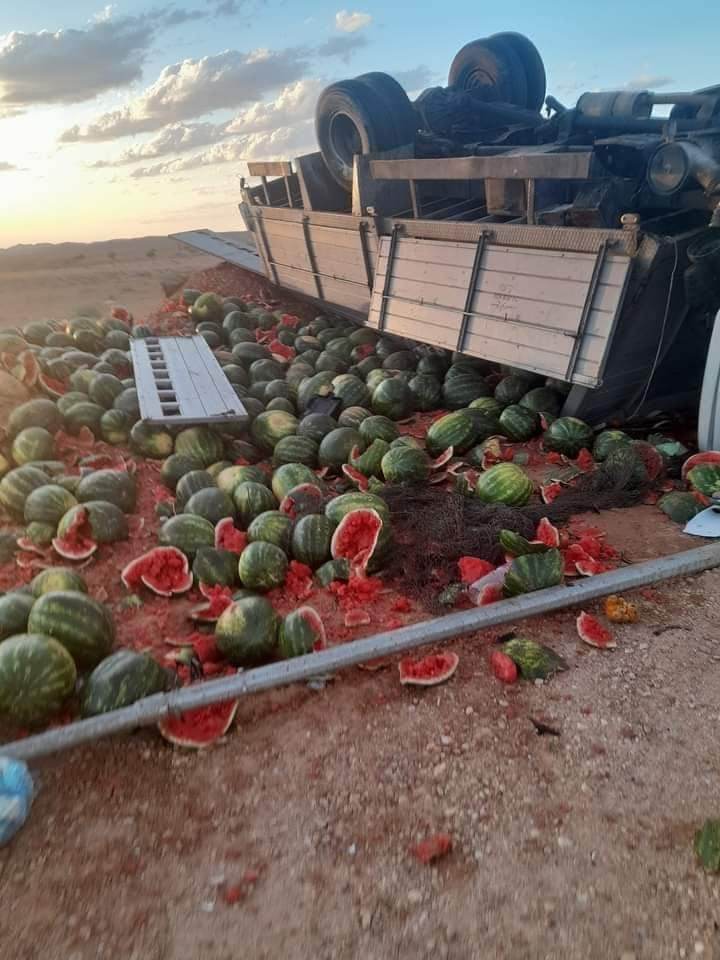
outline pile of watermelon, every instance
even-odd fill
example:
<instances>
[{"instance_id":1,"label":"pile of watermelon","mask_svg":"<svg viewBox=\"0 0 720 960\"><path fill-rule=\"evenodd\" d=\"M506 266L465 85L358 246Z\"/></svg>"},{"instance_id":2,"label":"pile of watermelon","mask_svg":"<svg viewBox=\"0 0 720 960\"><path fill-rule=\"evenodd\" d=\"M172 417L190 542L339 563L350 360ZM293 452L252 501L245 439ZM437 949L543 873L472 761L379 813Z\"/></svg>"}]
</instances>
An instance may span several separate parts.
<instances>
[{"instance_id":1,"label":"pile of watermelon","mask_svg":"<svg viewBox=\"0 0 720 960\"><path fill-rule=\"evenodd\" d=\"M9 562L33 579L0 597L0 712L21 726L34 726L73 711L89 717L173 686L283 657L302 656L344 637L332 635L317 608L330 598L350 630L371 623L370 611L385 587L380 578L394 545L393 519L382 493L386 485L436 483L455 487L487 504L520 508L537 496L549 504L588 471L623 466L643 485L655 484L660 509L679 523L696 513L720 485L720 454L694 455L671 437L634 438L618 429L597 433L581 420L561 415L568 384L385 336L363 326L323 315L307 321L266 304L187 289L172 313L175 324L204 336L246 409L246 416L218 431L200 425L177 430L142 423L131 363L130 340L156 333L118 309L109 318L76 317L66 322L44 321L0 333L0 361L29 393L8 419L0 459L0 509L16 529ZM152 548L139 550L117 573L127 594L144 603L187 604L187 636L164 662L144 650L116 649L109 608L90 596L80 570L131 538L138 494L135 465L154 462L167 495L157 505ZM546 522L532 542L503 530L506 565L474 578L476 602L485 603L608 569L617 560L598 535L569 539ZM226 731L236 710L233 702L191 717L167 718L161 729L180 743L205 744ZM334 415L313 410L319 397L335 401ZM531 468L540 464L552 472L539 480Z\"/></svg>"}]
</instances>

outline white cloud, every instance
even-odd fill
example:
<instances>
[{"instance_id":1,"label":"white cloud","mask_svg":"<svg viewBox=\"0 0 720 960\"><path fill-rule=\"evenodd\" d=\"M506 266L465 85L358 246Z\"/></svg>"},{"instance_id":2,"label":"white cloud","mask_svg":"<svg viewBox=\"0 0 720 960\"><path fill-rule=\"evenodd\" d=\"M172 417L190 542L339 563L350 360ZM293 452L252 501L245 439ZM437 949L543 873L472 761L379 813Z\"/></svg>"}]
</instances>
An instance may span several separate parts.
<instances>
[{"instance_id":1,"label":"white cloud","mask_svg":"<svg viewBox=\"0 0 720 960\"><path fill-rule=\"evenodd\" d=\"M101 10L94 14L90 21L95 22L105 22L111 19L114 15L117 8L115 4L109 3Z\"/></svg>"},{"instance_id":2,"label":"white cloud","mask_svg":"<svg viewBox=\"0 0 720 960\"><path fill-rule=\"evenodd\" d=\"M300 50L289 49L280 51L258 50L247 53L232 50L195 60L190 59L165 67L156 81L122 108L103 114L85 128L74 126L61 135L61 142L102 141L157 130L168 124L204 115L220 109L236 107L259 100L268 92L300 79L308 67Z\"/></svg>"},{"instance_id":3,"label":"white cloud","mask_svg":"<svg viewBox=\"0 0 720 960\"><path fill-rule=\"evenodd\" d=\"M14 164L4 161L0 161L0 172L12 172L21 169Z\"/></svg>"},{"instance_id":4,"label":"white cloud","mask_svg":"<svg viewBox=\"0 0 720 960\"><path fill-rule=\"evenodd\" d=\"M674 79L670 76L663 74L644 74L630 80L625 84L625 89L630 90L653 90L668 86L674 83Z\"/></svg>"},{"instance_id":5,"label":"white cloud","mask_svg":"<svg viewBox=\"0 0 720 960\"><path fill-rule=\"evenodd\" d=\"M147 17L125 17L117 20L99 20L83 30L73 29L27 33L16 31L0 38L0 107L19 108L41 103L75 103L91 99L100 93L128 84L140 77L144 60L155 33L155 24Z\"/></svg>"},{"instance_id":6,"label":"white cloud","mask_svg":"<svg viewBox=\"0 0 720 960\"><path fill-rule=\"evenodd\" d=\"M274 100L255 104L239 115L226 126L227 134L240 134L245 135L272 130L279 127L287 126L313 117L317 99L323 87L323 83L316 78L305 78L285 87Z\"/></svg>"},{"instance_id":7,"label":"white cloud","mask_svg":"<svg viewBox=\"0 0 720 960\"><path fill-rule=\"evenodd\" d=\"M370 14L357 11L350 12L344 9L337 12L335 16L335 25L337 30L346 33L352 33L365 28L372 22L372 17Z\"/></svg>"},{"instance_id":8,"label":"white cloud","mask_svg":"<svg viewBox=\"0 0 720 960\"><path fill-rule=\"evenodd\" d=\"M339 57L343 62L347 63L356 50L367 45L368 41L364 35L356 35L333 36L316 48L316 54L321 57Z\"/></svg>"},{"instance_id":9,"label":"white cloud","mask_svg":"<svg viewBox=\"0 0 720 960\"><path fill-rule=\"evenodd\" d=\"M192 156L166 161L135 169L130 175L132 179L142 179L174 175L185 171L202 168L207 166L232 162L237 163L254 159L286 159L290 156L313 148L314 140L314 123L309 119L295 125L243 136L210 147L206 150Z\"/></svg>"}]
</instances>

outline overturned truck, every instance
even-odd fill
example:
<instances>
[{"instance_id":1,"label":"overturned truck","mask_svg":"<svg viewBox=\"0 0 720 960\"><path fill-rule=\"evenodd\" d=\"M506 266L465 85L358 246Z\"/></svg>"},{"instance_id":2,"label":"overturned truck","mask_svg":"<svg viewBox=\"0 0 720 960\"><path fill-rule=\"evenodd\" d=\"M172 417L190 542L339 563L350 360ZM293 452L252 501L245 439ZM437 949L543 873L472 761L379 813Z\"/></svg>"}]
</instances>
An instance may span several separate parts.
<instances>
[{"instance_id":1,"label":"overturned truck","mask_svg":"<svg viewBox=\"0 0 720 960\"><path fill-rule=\"evenodd\" d=\"M630 91L584 93L571 110L546 94L543 62L533 44L520 34L506 33L474 41L461 49L451 65L448 86L424 91L413 104L393 77L377 72L337 83L323 91L315 113L319 151L288 162L250 163L257 186L243 181L240 211L255 239L256 254L238 251L206 234L177 236L265 274L272 283L317 301L322 308L356 319L387 334L530 371L570 385L563 412L596 423L670 409L700 408L700 444L720 448L720 320L712 327L720 305L720 85L689 93Z\"/></svg>"}]
</instances>

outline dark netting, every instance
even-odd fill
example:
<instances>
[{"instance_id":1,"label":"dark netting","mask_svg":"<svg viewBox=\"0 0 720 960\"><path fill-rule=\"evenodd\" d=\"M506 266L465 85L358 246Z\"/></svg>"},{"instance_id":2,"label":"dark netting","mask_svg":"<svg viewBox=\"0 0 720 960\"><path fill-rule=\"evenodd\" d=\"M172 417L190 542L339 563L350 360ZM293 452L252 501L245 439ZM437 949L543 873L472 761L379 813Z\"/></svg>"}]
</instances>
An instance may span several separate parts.
<instances>
[{"instance_id":1,"label":"dark netting","mask_svg":"<svg viewBox=\"0 0 720 960\"><path fill-rule=\"evenodd\" d=\"M560 526L576 514L637 505L647 491L649 484L637 482L636 465L628 461L610 466L602 464L596 471L577 477L552 504L536 503L520 508L484 503L476 498L456 491L425 484L386 486L381 493L390 510L396 546L386 565L387 575L398 579L404 593L417 599L429 610L436 612L443 608L438 598L445 586L457 578L457 560L464 556L478 557L498 565L504 561L504 552L498 541L500 530L509 529L531 540L541 517L545 517Z\"/></svg>"}]
</instances>

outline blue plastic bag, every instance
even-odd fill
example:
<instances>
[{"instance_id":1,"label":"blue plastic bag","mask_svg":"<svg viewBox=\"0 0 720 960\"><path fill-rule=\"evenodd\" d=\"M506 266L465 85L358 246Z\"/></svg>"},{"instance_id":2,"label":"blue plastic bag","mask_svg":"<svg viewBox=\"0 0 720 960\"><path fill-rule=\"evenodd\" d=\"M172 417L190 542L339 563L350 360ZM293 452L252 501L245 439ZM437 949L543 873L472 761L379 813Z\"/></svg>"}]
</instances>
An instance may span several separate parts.
<instances>
[{"instance_id":1,"label":"blue plastic bag","mask_svg":"<svg viewBox=\"0 0 720 960\"><path fill-rule=\"evenodd\" d=\"M27 767L23 762L0 756L0 846L7 844L23 825L27 819L32 803L34 795L34 785Z\"/></svg>"}]
</instances>

